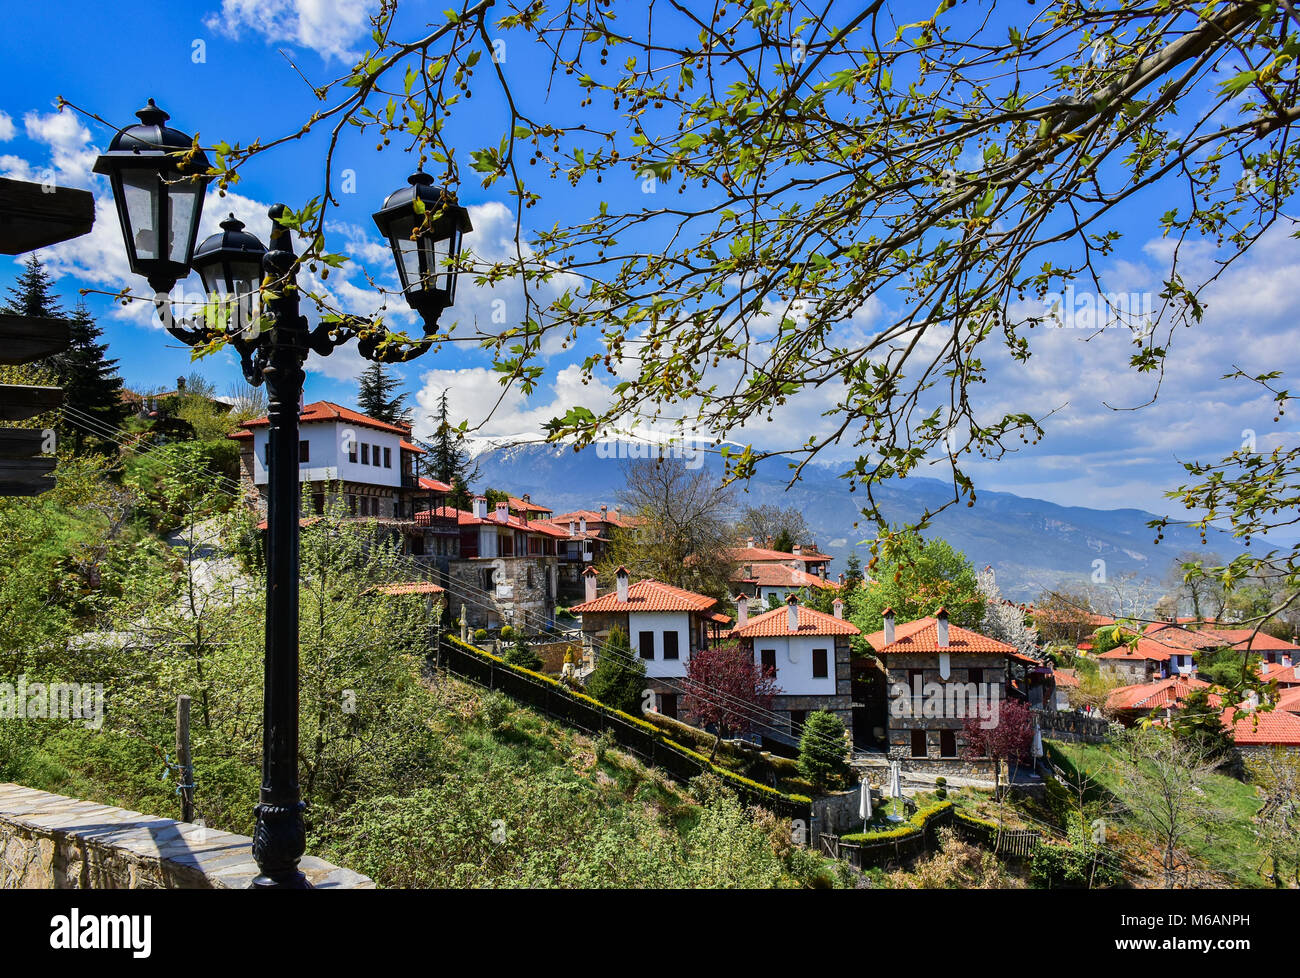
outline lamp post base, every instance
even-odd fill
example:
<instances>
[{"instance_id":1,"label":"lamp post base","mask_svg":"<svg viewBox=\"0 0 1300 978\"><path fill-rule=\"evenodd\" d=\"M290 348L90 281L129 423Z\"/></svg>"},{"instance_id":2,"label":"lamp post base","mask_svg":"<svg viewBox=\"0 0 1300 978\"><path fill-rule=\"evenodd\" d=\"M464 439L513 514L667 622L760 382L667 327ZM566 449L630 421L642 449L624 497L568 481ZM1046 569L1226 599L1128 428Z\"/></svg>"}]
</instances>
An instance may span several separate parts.
<instances>
[{"instance_id":1,"label":"lamp post base","mask_svg":"<svg viewBox=\"0 0 1300 978\"><path fill-rule=\"evenodd\" d=\"M251 883L250 889L312 889L311 884L297 866L305 850L306 832L302 813L306 804L300 801L291 805L259 804L255 810L257 822L253 837L252 854L261 872Z\"/></svg>"}]
</instances>

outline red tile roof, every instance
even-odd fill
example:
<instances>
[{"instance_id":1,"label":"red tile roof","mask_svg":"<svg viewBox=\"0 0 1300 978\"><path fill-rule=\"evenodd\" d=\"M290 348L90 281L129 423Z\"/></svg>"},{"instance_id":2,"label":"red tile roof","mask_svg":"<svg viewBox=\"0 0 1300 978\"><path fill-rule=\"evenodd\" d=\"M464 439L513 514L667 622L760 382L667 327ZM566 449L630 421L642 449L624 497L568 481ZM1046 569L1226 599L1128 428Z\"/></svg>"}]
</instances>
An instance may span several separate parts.
<instances>
[{"instance_id":1,"label":"red tile roof","mask_svg":"<svg viewBox=\"0 0 1300 978\"><path fill-rule=\"evenodd\" d=\"M511 513L504 522L496 518L496 508L489 508L487 517L479 517L468 511L448 506L415 512L413 519L417 522L427 522L433 517L445 519L455 519L460 526L473 526L490 525L537 533L555 538L567 538L567 533L542 521L528 521Z\"/></svg>"},{"instance_id":2,"label":"red tile roof","mask_svg":"<svg viewBox=\"0 0 1300 978\"><path fill-rule=\"evenodd\" d=\"M797 609L797 631L789 630L789 607L777 608L749 620L743 628L733 628L729 634L733 637L742 638L853 635L860 635L860 629L848 621L799 605Z\"/></svg>"},{"instance_id":3,"label":"red tile roof","mask_svg":"<svg viewBox=\"0 0 1300 978\"><path fill-rule=\"evenodd\" d=\"M427 454L427 451L404 439L402 439L399 444L401 449L417 454Z\"/></svg>"},{"instance_id":4,"label":"red tile roof","mask_svg":"<svg viewBox=\"0 0 1300 978\"><path fill-rule=\"evenodd\" d=\"M1208 688L1210 684L1192 677L1177 676L1149 683L1135 684L1114 689L1107 695L1106 706L1116 710L1145 710L1169 707L1177 708L1193 689ZM1211 695L1210 702L1214 705L1219 705L1219 696Z\"/></svg>"},{"instance_id":5,"label":"red tile roof","mask_svg":"<svg viewBox=\"0 0 1300 978\"><path fill-rule=\"evenodd\" d=\"M1223 725L1232 732L1234 741L1238 744L1265 745L1300 745L1300 718L1289 712L1280 710L1240 712L1231 707L1222 712Z\"/></svg>"},{"instance_id":6,"label":"red tile roof","mask_svg":"<svg viewBox=\"0 0 1300 978\"><path fill-rule=\"evenodd\" d=\"M412 434L409 426L400 426L391 424L372 418L354 410L328 401L319 401L304 406L299 416L299 423L342 422L393 433L408 437ZM244 429L269 426L269 417L263 416L243 423ZM245 430L233 433L230 438L245 438L252 437L252 432Z\"/></svg>"},{"instance_id":7,"label":"red tile roof","mask_svg":"<svg viewBox=\"0 0 1300 978\"><path fill-rule=\"evenodd\" d=\"M1076 674L1072 670L1064 669L1055 669L1053 675L1056 686L1063 688L1079 687L1080 681Z\"/></svg>"},{"instance_id":8,"label":"red tile roof","mask_svg":"<svg viewBox=\"0 0 1300 978\"><path fill-rule=\"evenodd\" d=\"M802 551L797 555L793 553L778 551L760 547L743 546L730 548L727 554L731 559L740 563L783 561L796 560L808 563L829 563L833 558L827 555L815 552Z\"/></svg>"},{"instance_id":9,"label":"red tile roof","mask_svg":"<svg viewBox=\"0 0 1300 978\"><path fill-rule=\"evenodd\" d=\"M1142 634L1147 638L1164 645L1173 651L1186 650L1194 651L1203 650L1211 650L1223 647L1228 642L1210 629L1198 631L1187 629L1175 624L1164 622L1154 622L1147 625Z\"/></svg>"},{"instance_id":10,"label":"red tile roof","mask_svg":"<svg viewBox=\"0 0 1300 978\"><path fill-rule=\"evenodd\" d=\"M453 490L451 486L438 480L429 477L421 476L418 481L419 483L419 488L437 492L449 493Z\"/></svg>"},{"instance_id":11,"label":"red tile roof","mask_svg":"<svg viewBox=\"0 0 1300 978\"><path fill-rule=\"evenodd\" d=\"M1276 709L1282 711L1295 714L1300 714L1300 688L1292 688L1284 691L1280 694L1277 702Z\"/></svg>"},{"instance_id":12,"label":"red tile roof","mask_svg":"<svg viewBox=\"0 0 1300 978\"><path fill-rule=\"evenodd\" d=\"M422 581L418 582L406 582L383 585L376 588L378 593L393 596L415 594L440 594L445 593L445 589L438 585L428 582Z\"/></svg>"},{"instance_id":13,"label":"red tile roof","mask_svg":"<svg viewBox=\"0 0 1300 978\"><path fill-rule=\"evenodd\" d=\"M751 583L760 586L772 587L817 588L825 590L840 590L840 585L813 574L780 564L760 563L752 566L750 575L742 574L732 578L733 582Z\"/></svg>"},{"instance_id":14,"label":"red tile roof","mask_svg":"<svg viewBox=\"0 0 1300 978\"><path fill-rule=\"evenodd\" d=\"M1138 638L1135 649L1125 644L1095 656L1095 658L1103 660L1124 660L1137 661L1146 660L1162 662L1167 661L1175 654L1187 654L1196 650L1181 646L1170 646L1151 639Z\"/></svg>"},{"instance_id":15,"label":"red tile roof","mask_svg":"<svg viewBox=\"0 0 1300 978\"><path fill-rule=\"evenodd\" d=\"M522 512L533 513L551 513L552 511L547 507L539 505L515 496L508 496L508 504L510 509Z\"/></svg>"},{"instance_id":16,"label":"red tile roof","mask_svg":"<svg viewBox=\"0 0 1300 978\"><path fill-rule=\"evenodd\" d=\"M1261 679L1271 682L1277 682L1280 687L1288 687L1300 685L1300 678L1297 674L1297 667L1294 665L1284 668L1276 664L1270 664L1267 672L1262 671L1262 666L1266 663L1259 663L1260 667L1257 672Z\"/></svg>"},{"instance_id":17,"label":"red tile roof","mask_svg":"<svg viewBox=\"0 0 1300 978\"><path fill-rule=\"evenodd\" d=\"M619 602L616 589L591 601L573 606L569 610L578 613L603 612L679 612L688 611L703 612L711 610L717 603L716 599L650 579L645 579L629 585L627 602Z\"/></svg>"},{"instance_id":18,"label":"red tile roof","mask_svg":"<svg viewBox=\"0 0 1300 978\"><path fill-rule=\"evenodd\" d=\"M1251 628L1238 629L1222 628L1214 628L1213 634L1224 637L1224 643L1235 647L1252 651L1286 651L1300 654L1300 648L1290 642L1262 632L1257 632Z\"/></svg>"},{"instance_id":19,"label":"red tile roof","mask_svg":"<svg viewBox=\"0 0 1300 978\"><path fill-rule=\"evenodd\" d=\"M938 620L932 616L896 626L893 644L885 644L883 630L867 635L867 641L880 654L936 653L940 652L974 654L1015 654L1017 650L1013 646L961 627L949 624L948 646L940 647L938 643Z\"/></svg>"}]
</instances>

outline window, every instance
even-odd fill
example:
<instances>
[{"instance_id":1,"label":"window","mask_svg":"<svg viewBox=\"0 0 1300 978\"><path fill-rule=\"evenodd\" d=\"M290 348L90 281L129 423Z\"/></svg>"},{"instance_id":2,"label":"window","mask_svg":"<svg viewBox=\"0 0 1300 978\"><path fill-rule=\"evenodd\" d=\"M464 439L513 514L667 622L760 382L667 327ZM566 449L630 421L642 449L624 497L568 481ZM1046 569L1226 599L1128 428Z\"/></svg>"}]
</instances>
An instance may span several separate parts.
<instances>
[{"instance_id":1,"label":"window","mask_svg":"<svg viewBox=\"0 0 1300 978\"><path fill-rule=\"evenodd\" d=\"M485 591L490 591L494 588L493 575L493 568L483 568L480 573L481 578L480 585L481 589Z\"/></svg>"},{"instance_id":2,"label":"window","mask_svg":"<svg viewBox=\"0 0 1300 978\"><path fill-rule=\"evenodd\" d=\"M310 443L306 440L300 440L299 445L299 463L310 462Z\"/></svg>"},{"instance_id":3,"label":"window","mask_svg":"<svg viewBox=\"0 0 1300 978\"><path fill-rule=\"evenodd\" d=\"M368 443L361 443L361 464L365 465L369 464L370 460L369 451L370 453L370 447Z\"/></svg>"},{"instance_id":4,"label":"window","mask_svg":"<svg viewBox=\"0 0 1300 978\"><path fill-rule=\"evenodd\" d=\"M972 668L967 670L968 683L983 684L983 668Z\"/></svg>"},{"instance_id":5,"label":"window","mask_svg":"<svg viewBox=\"0 0 1300 978\"><path fill-rule=\"evenodd\" d=\"M917 729L911 730L911 756L914 758L924 758L928 756L927 751L927 744L926 731Z\"/></svg>"},{"instance_id":6,"label":"window","mask_svg":"<svg viewBox=\"0 0 1300 978\"><path fill-rule=\"evenodd\" d=\"M957 755L956 738L956 732L951 730L942 730L940 733L940 756L946 758L955 758Z\"/></svg>"},{"instance_id":7,"label":"window","mask_svg":"<svg viewBox=\"0 0 1300 978\"><path fill-rule=\"evenodd\" d=\"M679 635L677 631L666 631L663 636L664 644L664 651L663 658L666 660L677 660L679 657Z\"/></svg>"},{"instance_id":8,"label":"window","mask_svg":"<svg viewBox=\"0 0 1300 978\"><path fill-rule=\"evenodd\" d=\"M801 733L807 718L807 710L792 710L790 713L791 732L797 735Z\"/></svg>"},{"instance_id":9,"label":"window","mask_svg":"<svg viewBox=\"0 0 1300 978\"><path fill-rule=\"evenodd\" d=\"M826 649L814 649L812 655L812 672L813 678L826 678L828 675L828 658Z\"/></svg>"},{"instance_id":10,"label":"window","mask_svg":"<svg viewBox=\"0 0 1300 978\"><path fill-rule=\"evenodd\" d=\"M654 633L651 631L640 631L638 637L638 641L640 658L648 660L654 660Z\"/></svg>"},{"instance_id":11,"label":"window","mask_svg":"<svg viewBox=\"0 0 1300 978\"><path fill-rule=\"evenodd\" d=\"M760 651L760 663L763 670L764 674L772 677L776 677L776 653L774 649L765 649Z\"/></svg>"},{"instance_id":12,"label":"window","mask_svg":"<svg viewBox=\"0 0 1300 978\"><path fill-rule=\"evenodd\" d=\"M354 464L357 463L357 449L356 442L352 440L349 440L348 449L348 458L349 462Z\"/></svg>"},{"instance_id":13,"label":"window","mask_svg":"<svg viewBox=\"0 0 1300 978\"><path fill-rule=\"evenodd\" d=\"M358 510L357 497L355 494L347 494L347 506L349 514L354 516L357 515Z\"/></svg>"},{"instance_id":14,"label":"window","mask_svg":"<svg viewBox=\"0 0 1300 978\"><path fill-rule=\"evenodd\" d=\"M532 567L528 567L526 570L526 586L531 589L534 585L534 576Z\"/></svg>"},{"instance_id":15,"label":"window","mask_svg":"<svg viewBox=\"0 0 1300 978\"><path fill-rule=\"evenodd\" d=\"M382 463L381 459L380 446L378 445L372 445L372 462L375 467L380 467Z\"/></svg>"},{"instance_id":16,"label":"window","mask_svg":"<svg viewBox=\"0 0 1300 978\"><path fill-rule=\"evenodd\" d=\"M384 447L383 451L384 455L384 468L391 468L391 447Z\"/></svg>"}]
</instances>

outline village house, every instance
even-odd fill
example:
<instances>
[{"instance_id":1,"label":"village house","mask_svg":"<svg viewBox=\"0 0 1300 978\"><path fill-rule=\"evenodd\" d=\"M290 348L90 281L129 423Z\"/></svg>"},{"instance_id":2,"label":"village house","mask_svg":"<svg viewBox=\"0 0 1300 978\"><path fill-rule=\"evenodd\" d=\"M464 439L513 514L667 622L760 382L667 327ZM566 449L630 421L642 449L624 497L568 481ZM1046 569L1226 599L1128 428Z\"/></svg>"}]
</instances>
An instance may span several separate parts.
<instances>
[{"instance_id":1,"label":"village house","mask_svg":"<svg viewBox=\"0 0 1300 978\"><path fill-rule=\"evenodd\" d=\"M888 699L885 723L888 756L930 774L991 778L993 771L990 759L965 759L967 741L964 730L968 718L978 722L993 717L1007 693L1009 662L1016 653L1015 647L950 623L943 608L934 616L896 625L892 608L883 612L884 628L865 637L884 667Z\"/></svg>"},{"instance_id":2,"label":"village house","mask_svg":"<svg viewBox=\"0 0 1300 978\"><path fill-rule=\"evenodd\" d=\"M418 486L414 469L415 458L426 453L412 442L410 428L380 421L332 402L318 400L300 410L299 481L310 485L310 513L323 514L328 503L341 502L350 515L401 520L411 518L410 500ZM267 459L269 420L266 416L246 421L241 429L228 436L240 443L241 483L254 495L259 509L265 511L268 476Z\"/></svg>"},{"instance_id":3,"label":"village house","mask_svg":"<svg viewBox=\"0 0 1300 978\"><path fill-rule=\"evenodd\" d=\"M737 595L755 599L762 609L784 604L788 597L806 591L838 591L841 585L822 576L779 563L769 562L740 565L736 574L731 577L731 584L739 591Z\"/></svg>"},{"instance_id":4,"label":"village house","mask_svg":"<svg viewBox=\"0 0 1300 978\"><path fill-rule=\"evenodd\" d=\"M507 624L532 635L553 625L558 583L558 548L564 538L563 533L543 520L530 521L512 513L506 500L489 507L485 496L474 496L470 512L447 506L414 513L415 524L430 527L454 521L457 528L456 553L445 562L450 617L458 619L463 615L470 628L495 629Z\"/></svg>"},{"instance_id":5,"label":"village house","mask_svg":"<svg viewBox=\"0 0 1300 978\"><path fill-rule=\"evenodd\" d=\"M772 675L779 689L771 708L784 723L785 731L762 731L767 739L796 744L809 712L820 710L838 715L849 732L853 729L851 685L851 637L861 634L858 628L843 618L843 602L837 598L834 603L834 615L828 615L799 604L797 596L790 593L784 606L750 618L746 595L737 595L737 622L730 634L753 658L756 664Z\"/></svg>"},{"instance_id":6,"label":"village house","mask_svg":"<svg viewBox=\"0 0 1300 978\"><path fill-rule=\"evenodd\" d=\"M1175 675L1170 677L1119 687L1109 692L1106 698L1106 710L1127 727L1157 711L1159 715L1167 717L1174 711L1183 708L1186 698L1193 690L1209 688L1211 684L1190 676ZM1220 706L1220 696L1212 693L1209 700L1212 705Z\"/></svg>"},{"instance_id":7,"label":"village house","mask_svg":"<svg viewBox=\"0 0 1300 978\"><path fill-rule=\"evenodd\" d=\"M566 532L566 538L559 552L560 574L560 595L563 600L585 600L584 569L605 559L615 531L633 531L638 521L635 517L620 514L618 507L612 509L602 504L598 511L582 509L548 517L550 523Z\"/></svg>"},{"instance_id":8,"label":"village house","mask_svg":"<svg viewBox=\"0 0 1300 978\"><path fill-rule=\"evenodd\" d=\"M709 644L716 599L650 579L631 583L626 568L617 568L615 587L602 596L598 594L595 568L588 567L583 573L586 600L570 610L580 615L584 650L593 666L603 652L615 626L627 633L633 654L641 660L646 670L647 688L653 692L653 702L648 705L659 713L674 719L678 717L681 686L691 654Z\"/></svg>"},{"instance_id":9,"label":"village house","mask_svg":"<svg viewBox=\"0 0 1300 978\"><path fill-rule=\"evenodd\" d=\"M818 551L815 544L803 545L795 544L791 552L781 551L755 545L754 538L749 537L744 547L732 547L727 550L727 557L743 569L767 565L783 566L812 575L826 580L829 565L833 558Z\"/></svg>"},{"instance_id":10,"label":"village house","mask_svg":"<svg viewBox=\"0 0 1300 978\"><path fill-rule=\"evenodd\" d=\"M1134 645L1124 644L1095 656L1101 670L1129 683L1149 683L1175 675L1194 676L1196 671L1194 651L1180 646L1175 646L1140 636Z\"/></svg>"}]
</instances>

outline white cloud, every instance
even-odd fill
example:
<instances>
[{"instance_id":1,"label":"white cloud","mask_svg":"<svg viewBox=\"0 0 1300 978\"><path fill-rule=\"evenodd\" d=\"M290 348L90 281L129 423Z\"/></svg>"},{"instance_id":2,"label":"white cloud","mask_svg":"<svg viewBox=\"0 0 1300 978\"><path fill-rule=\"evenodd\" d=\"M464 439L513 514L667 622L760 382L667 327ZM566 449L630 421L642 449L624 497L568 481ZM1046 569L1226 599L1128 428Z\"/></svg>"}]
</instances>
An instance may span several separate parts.
<instances>
[{"instance_id":1,"label":"white cloud","mask_svg":"<svg viewBox=\"0 0 1300 978\"><path fill-rule=\"evenodd\" d=\"M15 127L12 118L6 113L0 110L0 142L6 142L13 139L16 133Z\"/></svg>"},{"instance_id":2,"label":"white cloud","mask_svg":"<svg viewBox=\"0 0 1300 978\"><path fill-rule=\"evenodd\" d=\"M222 0L220 13L209 15L204 21L205 26L237 40L246 29L262 35L269 43L288 42L302 45L315 51L325 59L355 60L359 55L351 46L366 33L370 11L378 5L368 0Z\"/></svg>"}]
</instances>

